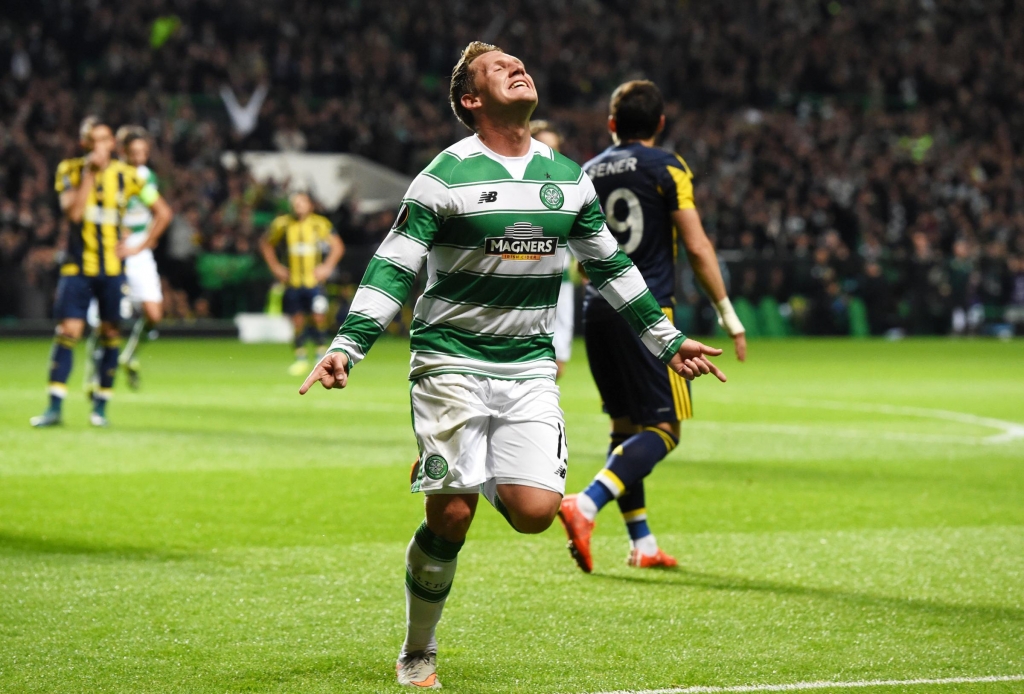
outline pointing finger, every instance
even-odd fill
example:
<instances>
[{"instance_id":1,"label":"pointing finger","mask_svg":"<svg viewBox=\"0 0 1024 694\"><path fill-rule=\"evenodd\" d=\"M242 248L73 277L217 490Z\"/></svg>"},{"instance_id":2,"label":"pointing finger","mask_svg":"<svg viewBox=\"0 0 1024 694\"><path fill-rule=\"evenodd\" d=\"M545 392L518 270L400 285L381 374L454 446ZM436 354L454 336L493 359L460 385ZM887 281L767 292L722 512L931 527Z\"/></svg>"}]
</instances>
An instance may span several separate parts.
<instances>
[{"instance_id":1,"label":"pointing finger","mask_svg":"<svg viewBox=\"0 0 1024 694\"><path fill-rule=\"evenodd\" d=\"M318 366L311 371L302 385L299 390L299 395L304 395L314 383L318 381L323 373L322 368Z\"/></svg>"},{"instance_id":2,"label":"pointing finger","mask_svg":"<svg viewBox=\"0 0 1024 694\"><path fill-rule=\"evenodd\" d=\"M727 381L727 377L716 365L705 358L702 358L709 368L710 372L712 373L723 383Z\"/></svg>"}]
</instances>

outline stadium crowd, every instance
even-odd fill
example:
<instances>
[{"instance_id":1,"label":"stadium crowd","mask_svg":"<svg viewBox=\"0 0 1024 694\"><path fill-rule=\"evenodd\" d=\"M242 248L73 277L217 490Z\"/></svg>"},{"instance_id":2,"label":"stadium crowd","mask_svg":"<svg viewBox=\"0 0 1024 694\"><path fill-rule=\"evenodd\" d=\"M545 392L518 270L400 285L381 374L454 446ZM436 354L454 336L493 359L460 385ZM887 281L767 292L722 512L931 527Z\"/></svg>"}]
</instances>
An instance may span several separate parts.
<instances>
[{"instance_id":1,"label":"stadium crowd","mask_svg":"<svg viewBox=\"0 0 1024 694\"><path fill-rule=\"evenodd\" d=\"M871 331L921 334L976 331L1007 323L1024 329L1024 8L1010 0L929 0L672 2L668 0L572 0L323 2L264 0L42 0L12 8L0 21L0 316L44 317L50 308L61 225L51 184L58 160L77 155L77 125L82 116L96 112L113 124L141 123L155 139L152 166L177 214L157 254L171 317L228 316L240 309L259 310L270 279L256 257L256 237L284 203L281 189L221 165L223 151L287 149L357 153L411 174L464 133L447 106L448 74L459 49L472 39L491 40L522 58L539 86L542 114L565 130L565 153L581 163L607 146L607 95L622 80L643 76L660 84L669 105L664 145L681 153L695 174L697 205L709 233L729 263L733 297L779 303L801 331L818 334L846 333L852 301L865 306ZM329 212L352 254L339 271L351 275L391 224L386 214L363 218L344 207ZM679 300L696 308L698 327L708 327L711 314L683 277ZM258 118L232 118L225 104L257 98Z\"/></svg>"}]
</instances>

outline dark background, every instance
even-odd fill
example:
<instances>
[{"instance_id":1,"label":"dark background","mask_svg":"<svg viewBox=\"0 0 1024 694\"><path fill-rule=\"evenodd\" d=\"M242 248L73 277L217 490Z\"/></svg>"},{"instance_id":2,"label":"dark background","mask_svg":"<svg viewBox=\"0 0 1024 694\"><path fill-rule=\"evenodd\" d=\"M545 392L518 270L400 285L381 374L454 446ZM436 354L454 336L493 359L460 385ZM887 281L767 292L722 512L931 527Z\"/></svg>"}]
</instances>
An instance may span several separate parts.
<instances>
[{"instance_id":1,"label":"dark background","mask_svg":"<svg viewBox=\"0 0 1024 694\"><path fill-rule=\"evenodd\" d=\"M581 163L608 145L605 121L609 92L624 79L647 77L666 94L668 127L662 144L682 154L695 174L697 207L727 266L731 292L753 332L808 334L1022 332L1024 312L1024 8L1014 2L729 0L715 3L654 1L364 2L153 0L92 1L44 0L5 8L0 30L0 318L46 318L56 280L55 255L61 224L51 180L58 160L77 155L77 125L84 115L97 113L113 125L140 123L155 137L152 165L177 216L157 252L170 318L229 317L239 310L263 310L270 278L255 254L255 238L284 206L283 184L258 184L244 171L226 171L219 163L224 150L277 149L357 153L412 175L444 147L467 134L447 107L448 75L460 49L472 39L490 40L523 59L541 91L540 116L554 121L566 136L565 153ZM331 282L332 295L342 309L370 254L390 226L391 213L363 217L345 206L327 211L351 250ZM254 132L235 134L218 92L228 84L243 103L260 83L271 88ZM711 331L713 315L681 263L679 288L680 318L689 330Z\"/></svg>"}]
</instances>

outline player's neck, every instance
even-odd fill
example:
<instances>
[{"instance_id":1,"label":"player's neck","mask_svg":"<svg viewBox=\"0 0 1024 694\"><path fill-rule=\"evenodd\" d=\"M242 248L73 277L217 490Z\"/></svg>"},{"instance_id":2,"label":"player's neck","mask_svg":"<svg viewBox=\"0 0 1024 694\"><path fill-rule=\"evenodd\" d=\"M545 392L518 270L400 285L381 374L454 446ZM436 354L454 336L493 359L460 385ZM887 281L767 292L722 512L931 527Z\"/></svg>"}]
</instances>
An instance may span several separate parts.
<instances>
[{"instance_id":1,"label":"player's neck","mask_svg":"<svg viewBox=\"0 0 1024 694\"><path fill-rule=\"evenodd\" d=\"M484 121L479 123L476 133L483 144L490 150L499 155L507 157L521 157L529 154L531 142L529 122L518 122L500 123Z\"/></svg>"},{"instance_id":2,"label":"player's neck","mask_svg":"<svg viewBox=\"0 0 1024 694\"><path fill-rule=\"evenodd\" d=\"M634 139L628 140L622 143L623 146L638 143L644 146L649 147L654 147L655 143L656 137L652 137L647 139Z\"/></svg>"}]
</instances>

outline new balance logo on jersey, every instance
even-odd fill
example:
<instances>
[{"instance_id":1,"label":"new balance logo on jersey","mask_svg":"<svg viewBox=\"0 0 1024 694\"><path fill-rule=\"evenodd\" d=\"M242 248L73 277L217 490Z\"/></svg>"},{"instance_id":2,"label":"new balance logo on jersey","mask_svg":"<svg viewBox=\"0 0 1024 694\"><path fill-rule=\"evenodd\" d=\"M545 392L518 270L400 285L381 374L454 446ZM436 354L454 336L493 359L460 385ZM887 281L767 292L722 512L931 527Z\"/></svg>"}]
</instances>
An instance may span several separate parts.
<instances>
[{"instance_id":1,"label":"new balance logo on jersey","mask_svg":"<svg viewBox=\"0 0 1024 694\"><path fill-rule=\"evenodd\" d=\"M525 261L535 261L547 256L553 256L557 249L558 237L547 237L543 235L543 228L527 222L517 222L505 228L505 235L500 237L488 237L485 241L485 254L489 256L500 256L502 260Z\"/></svg>"},{"instance_id":2,"label":"new balance logo on jersey","mask_svg":"<svg viewBox=\"0 0 1024 694\"><path fill-rule=\"evenodd\" d=\"M486 191L481 194L477 204L490 203L496 202L498 193L495 191Z\"/></svg>"},{"instance_id":3,"label":"new balance logo on jersey","mask_svg":"<svg viewBox=\"0 0 1024 694\"><path fill-rule=\"evenodd\" d=\"M564 480L566 478L567 470L565 466L559 466L559 468L555 470L555 475L560 477Z\"/></svg>"}]
</instances>

